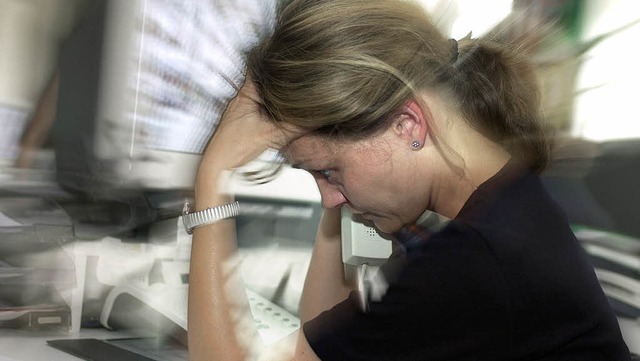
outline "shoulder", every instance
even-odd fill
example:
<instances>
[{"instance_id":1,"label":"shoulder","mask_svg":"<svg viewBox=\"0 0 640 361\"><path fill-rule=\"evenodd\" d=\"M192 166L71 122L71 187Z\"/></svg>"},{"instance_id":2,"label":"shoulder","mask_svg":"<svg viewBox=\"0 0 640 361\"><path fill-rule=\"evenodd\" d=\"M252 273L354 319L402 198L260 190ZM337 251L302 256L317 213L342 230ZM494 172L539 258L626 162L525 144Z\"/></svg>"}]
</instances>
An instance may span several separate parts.
<instances>
[{"instance_id":1,"label":"shoulder","mask_svg":"<svg viewBox=\"0 0 640 361\"><path fill-rule=\"evenodd\" d=\"M576 243L566 214L548 192L538 175L530 171L520 164L512 161L508 164L497 174L479 187L470 197L455 219L479 233L481 237L493 245L504 241L510 243L517 241L535 243L547 241Z\"/></svg>"}]
</instances>

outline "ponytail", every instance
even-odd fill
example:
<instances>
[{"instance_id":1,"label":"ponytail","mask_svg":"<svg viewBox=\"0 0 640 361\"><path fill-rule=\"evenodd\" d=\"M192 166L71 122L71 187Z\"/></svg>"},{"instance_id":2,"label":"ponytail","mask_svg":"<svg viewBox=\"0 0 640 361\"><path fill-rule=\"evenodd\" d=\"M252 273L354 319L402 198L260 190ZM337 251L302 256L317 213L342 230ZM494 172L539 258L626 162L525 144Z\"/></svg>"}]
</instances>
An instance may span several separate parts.
<instances>
[{"instance_id":1,"label":"ponytail","mask_svg":"<svg viewBox=\"0 0 640 361\"><path fill-rule=\"evenodd\" d=\"M537 173L542 172L549 162L550 150L546 135L541 123L540 96L534 71L529 62L514 49L508 48L487 40L465 38L459 41L457 58L452 64L452 72L448 82L459 102L462 113L474 128L493 141L501 145L515 157L521 160Z\"/></svg>"}]
</instances>

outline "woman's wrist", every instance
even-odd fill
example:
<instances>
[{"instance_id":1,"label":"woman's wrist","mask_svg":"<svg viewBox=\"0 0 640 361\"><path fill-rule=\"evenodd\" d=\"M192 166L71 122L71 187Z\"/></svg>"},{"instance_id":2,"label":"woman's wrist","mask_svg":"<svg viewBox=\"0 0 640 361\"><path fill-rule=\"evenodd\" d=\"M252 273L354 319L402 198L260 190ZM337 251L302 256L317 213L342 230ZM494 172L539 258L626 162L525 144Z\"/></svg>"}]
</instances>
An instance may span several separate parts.
<instances>
[{"instance_id":1,"label":"woman's wrist","mask_svg":"<svg viewBox=\"0 0 640 361\"><path fill-rule=\"evenodd\" d=\"M234 202L234 198L228 191L228 185L231 172L223 170L211 170L203 171L201 167L197 177L195 189L195 203L194 210L198 211Z\"/></svg>"}]
</instances>

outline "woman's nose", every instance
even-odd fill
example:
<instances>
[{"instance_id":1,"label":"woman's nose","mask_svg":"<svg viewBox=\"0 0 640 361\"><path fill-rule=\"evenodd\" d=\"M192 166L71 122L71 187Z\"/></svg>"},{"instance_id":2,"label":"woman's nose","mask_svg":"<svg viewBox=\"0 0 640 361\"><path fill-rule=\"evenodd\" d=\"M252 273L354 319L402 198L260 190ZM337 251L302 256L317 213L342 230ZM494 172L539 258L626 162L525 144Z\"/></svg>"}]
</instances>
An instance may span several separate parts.
<instances>
[{"instance_id":1,"label":"woman's nose","mask_svg":"<svg viewBox=\"0 0 640 361\"><path fill-rule=\"evenodd\" d=\"M319 182L318 186L321 196L322 207L326 209L336 208L348 202L343 193L334 185L327 182Z\"/></svg>"}]
</instances>

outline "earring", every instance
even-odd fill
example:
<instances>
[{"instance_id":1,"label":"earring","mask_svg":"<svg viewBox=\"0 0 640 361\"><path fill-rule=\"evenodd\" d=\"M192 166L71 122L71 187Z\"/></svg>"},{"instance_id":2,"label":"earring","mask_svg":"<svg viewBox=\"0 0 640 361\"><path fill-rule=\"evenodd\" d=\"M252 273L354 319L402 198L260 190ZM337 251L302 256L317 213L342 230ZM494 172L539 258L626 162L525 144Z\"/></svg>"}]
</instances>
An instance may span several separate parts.
<instances>
[{"instance_id":1,"label":"earring","mask_svg":"<svg viewBox=\"0 0 640 361\"><path fill-rule=\"evenodd\" d=\"M413 141L411 145L412 145L413 148L417 148L416 149L420 147L421 143L420 142L416 140L417 141Z\"/></svg>"}]
</instances>

